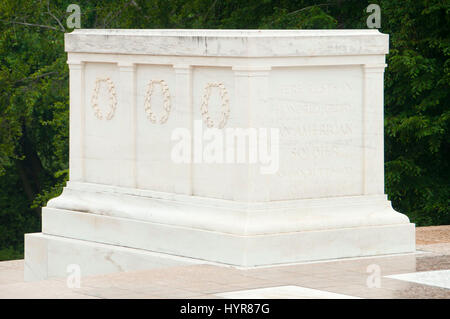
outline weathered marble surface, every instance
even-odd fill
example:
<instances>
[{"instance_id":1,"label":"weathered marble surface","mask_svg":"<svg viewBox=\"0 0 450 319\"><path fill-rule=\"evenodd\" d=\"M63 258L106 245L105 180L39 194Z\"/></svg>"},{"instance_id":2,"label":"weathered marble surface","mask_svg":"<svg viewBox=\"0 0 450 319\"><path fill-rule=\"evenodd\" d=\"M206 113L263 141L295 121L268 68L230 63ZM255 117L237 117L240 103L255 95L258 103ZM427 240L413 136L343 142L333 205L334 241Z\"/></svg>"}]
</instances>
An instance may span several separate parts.
<instances>
[{"instance_id":1,"label":"weathered marble surface","mask_svg":"<svg viewBox=\"0 0 450 319\"><path fill-rule=\"evenodd\" d=\"M29 237L32 242L43 241L42 249L48 252L56 236L65 237L71 250L81 240L100 243L112 251L123 246L139 249L143 253L151 251L240 266L270 265L310 260L411 252L415 250L414 227L405 216L394 211L384 192L383 91L383 76L389 36L373 30L77 30L65 36L70 72L70 180L62 195L50 201L43 211L43 234ZM275 128L279 130L277 169L270 174L261 174L260 163L175 163L171 157L173 132L181 127L194 132L199 123L207 124L206 113L220 132L229 128ZM63 265L50 265L48 275L61 274ZM30 280L34 266L39 270L39 265L30 258ZM26 255L33 256L33 245L27 245ZM192 141L193 151L199 147ZM80 256L85 248L80 245Z\"/></svg>"},{"instance_id":2,"label":"weathered marble surface","mask_svg":"<svg viewBox=\"0 0 450 319\"><path fill-rule=\"evenodd\" d=\"M66 36L66 44L65 48L67 52L94 53L141 54L187 56L257 57L314 56L343 55L388 54L388 35L380 33L376 30L236 30L175 30L171 29L163 30L100 30L86 29L84 30L76 30Z\"/></svg>"}]
</instances>

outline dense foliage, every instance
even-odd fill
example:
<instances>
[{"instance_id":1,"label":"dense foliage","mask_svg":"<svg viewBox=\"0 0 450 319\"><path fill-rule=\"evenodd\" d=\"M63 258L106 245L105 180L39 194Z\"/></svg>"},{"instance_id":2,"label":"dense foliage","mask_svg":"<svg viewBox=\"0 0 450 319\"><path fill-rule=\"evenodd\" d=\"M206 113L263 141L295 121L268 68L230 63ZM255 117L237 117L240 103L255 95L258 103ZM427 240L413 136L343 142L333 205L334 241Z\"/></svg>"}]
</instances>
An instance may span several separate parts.
<instances>
[{"instance_id":1,"label":"dense foliage","mask_svg":"<svg viewBox=\"0 0 450 319\"><path fill-rule=\"evenodd\" d=\"M390 34L390 51L385 81L386 185L388 194L396 209L406 214L418 225L450 224L449 203L449 94L450 72L449 20L450 2L443 0L383 0L379 1L343 0L316 1L298 0L152 0L85 1L76 1L81 9L82 28L197 28L288 29L366 28L366 7L371 3L379 3L382 12L381 32ZM0 5L0 259L19 258L23 252L23 233L40 231L40 207L60 192L68 174L68 71L64 49L64 32L70 32L66 23L66 8L73 0L59 0L55 1L1 0Z\"/></svg>"}]
</instances>

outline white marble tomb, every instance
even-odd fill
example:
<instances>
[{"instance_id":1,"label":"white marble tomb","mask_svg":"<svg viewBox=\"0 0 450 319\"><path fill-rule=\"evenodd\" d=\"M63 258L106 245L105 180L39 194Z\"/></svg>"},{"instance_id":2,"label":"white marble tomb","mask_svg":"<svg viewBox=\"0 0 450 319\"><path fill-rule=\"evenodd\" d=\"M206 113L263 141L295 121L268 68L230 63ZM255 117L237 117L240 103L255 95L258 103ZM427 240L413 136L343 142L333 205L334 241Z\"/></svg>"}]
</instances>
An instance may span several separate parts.
<instances>
[{"instance_id":1,"label":"white marble tomb","mask_svg":"<svg viewBox=\"0 0 450 319\"><path fill-rule=\"evenodd\" d=\"M78 264L83 275L194 263L209 262L244 267L263 266L325 259L415 252L415 228L406 216L393 210L384 192L383 100L383 76L389 36L373 30L81 30L66 34L65 43L70 71L70 179L60 196L51 200L42 210L42 233L25 235L25 279L32 280L67 275L67 265ZM192 133L200 127L218 134L235 129L275 129L278 135L270 137L271 169L263 171L264 161L227 163L205 161L194 133L185 145L192 152L183 163L174 161L172 153L176 143L172 135L180 128ZM257 153L263 148L261 143L251 150Z\"/></svg>"}]
</instances>

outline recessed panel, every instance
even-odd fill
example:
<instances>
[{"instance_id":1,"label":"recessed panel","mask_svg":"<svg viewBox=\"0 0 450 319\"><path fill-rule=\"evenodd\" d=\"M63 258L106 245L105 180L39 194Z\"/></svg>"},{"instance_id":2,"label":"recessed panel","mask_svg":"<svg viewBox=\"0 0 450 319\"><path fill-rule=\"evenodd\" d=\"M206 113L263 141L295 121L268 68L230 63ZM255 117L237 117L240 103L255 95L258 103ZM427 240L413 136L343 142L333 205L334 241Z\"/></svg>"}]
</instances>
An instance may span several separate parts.
<instances>
[{"instance_id":1,"label":"recessed panel","mask_svg":"<svg viewBox=\"0 0 450 319\"><path fill-rule=\"evenodd\" d=\"M174 192L174 186L177 182L177 175L178 169L189 169L186 165L174 163L171 158L172 143L171 138L172 131L178 127L187 126L186 120L190 116L179 109L176 97L175 73L171 65L137 65L137 113L136 160L137 184L138 188L170 192ZM182 180L183 175L178 176Z\"/></svg>"},{"instance_id":2,"label":"recessed panel","mask_svg":"<svg viewBox=\"0 0 450 319\"><path fill-rule=\"evenodd\" d=\"M193 190L193 195L227 199L239 199L246 191L248 165L244 163L228 162L224 151L227 143L226 130L234 128L246 128L248 124L248 106L237 103L235 92L236 83L234 73L231 68L209 67L195 67L193 74ZM215 145L224 152L221 155L214 151Z\"/></svg>"},{"instance_id":3,"label":"recessed panel","mask_svg":"<svg viewBox=\"0 0 450 319\"><path fill-rule=\"evenodd\" d=\"M320 67L275 68L270 72L269 85L270 103L255 106L255 123L260 126L279 129L279 168L274 174L257 175L256 187L266 200L280 200L355 195L362 193L363 138L362 115L362 72L360 66Z\"/></svg>"},{"instance_id":4,"label":"recessed panel","mask_svg":"<svg viewBox=\"0 0 450 319\"><path fill-rule=\"evenodd\" d=\"M120 75L116 64L102 63L87 63L85 67L85 124L84 134L85 178L87 182L112 185L119 185L130 178L129 165L132 159L129 152L131 140L129 140L129 135L124 133L130 130L130 106L120 102L121 93L120 86Z\"/></svg>"}]
</instances>

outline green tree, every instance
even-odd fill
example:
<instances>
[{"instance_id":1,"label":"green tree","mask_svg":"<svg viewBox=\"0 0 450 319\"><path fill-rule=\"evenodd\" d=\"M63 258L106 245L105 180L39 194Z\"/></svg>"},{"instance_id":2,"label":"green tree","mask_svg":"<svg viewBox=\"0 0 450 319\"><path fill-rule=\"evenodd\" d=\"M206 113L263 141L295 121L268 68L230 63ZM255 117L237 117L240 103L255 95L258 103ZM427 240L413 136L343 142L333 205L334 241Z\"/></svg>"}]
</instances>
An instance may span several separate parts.
<instances>
[{"instance_id":1,"label":"green tree","mask_svg":"<svg viewBox=\"0 0 450 319\"><path fill-rule=\"evenodd\" d=\"M392 1L381 1L383 31L390 34L391 47L387 61L388 65L385 86L386 189L396 209L407 214L417 225L450 224L449 202L450 198L450 172L449 168L450 150L449 144L450 92L450 35L450 1L418 1L408 0L402 2L401 6Z\"/></svg>"},{"instance_id":2,"label":"green tree","mask_svg":"<svg viewBox=\"0 0 450 319\"><path fill-rule=\"evenodd\" d=\"M0 245L0 258L11 256L11 250L22 251L24 232L39 231L40 210L38 206L55 185L62 182L63 176L58 175L59 171L67 170L68 102L68 74L63 51L63 29L55 24L47 6L40 2L18 1L3 1L0 5L0 178Z\"/></svg>"},{"instance_id":3,"label":"green tree","mask_svg":"<svg viewBox=\"0 0 450 319\"><path fill-rule=\"evenodd\" d=\"M449 107L449 18L450 2L440 0L382 0L378 1L344 0L317 1L307 0L142 0L95 1L83 0L77 2L81 9L82 28L202 28L283 29L366 28L366 7L373 2L380 4L382 17L381 32L390 34L390 50L385 80L386 190L396 209L406 214L419 225L450 224L449 203ZM68 168L68 71L64 49L64 33L69 32L64 21L70 15L65 10L72 0L35 1L15 0L1 0L0 5L0 259L19 258L23 250L23 233L40 231L40 208L51 198L58 195L67 178Z\"/></svg>"}]
</instances>

